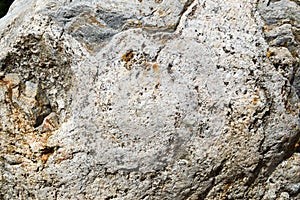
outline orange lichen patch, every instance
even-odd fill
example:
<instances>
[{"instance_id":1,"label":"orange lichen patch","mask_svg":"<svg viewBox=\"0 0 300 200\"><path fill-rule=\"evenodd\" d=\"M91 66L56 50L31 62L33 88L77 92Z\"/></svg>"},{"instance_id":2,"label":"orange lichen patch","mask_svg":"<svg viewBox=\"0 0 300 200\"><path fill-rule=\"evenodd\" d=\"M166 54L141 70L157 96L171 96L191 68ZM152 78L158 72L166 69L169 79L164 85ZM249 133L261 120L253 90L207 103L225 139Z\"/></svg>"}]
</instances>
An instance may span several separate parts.
<instances>
[{"instance_id":1,"label":"orange lichen patch","mask_svg":"<svg viewBox=\"0 0 300 200\"><path fill-rule=\"evenodd\" d=\"M252 99L252 103L255 105L259 102L259 98L255 97Z\"/></svg>"},{"instance_id":2,"label":"orange lichen patch","mask_svg":"<svg viewBox=\"0 0 300 200\"><path fill-rule=\"evenodd\" d=\"M268 50L266 54L267 58L271 58L270 57L275 55L275 53L273 51L269 50Z\"/></svg>"},{"instance_id":3,"label":"orange lichen patch","mask_svg":"<svg viewBox=\"0 0 300 200\"><path fill-rule=\"evenodd\" d=\"M155 65L154 63L152 67L154 72L158 72L159 68L159 66L156 62Z\"/></svg>"}]
</instances>

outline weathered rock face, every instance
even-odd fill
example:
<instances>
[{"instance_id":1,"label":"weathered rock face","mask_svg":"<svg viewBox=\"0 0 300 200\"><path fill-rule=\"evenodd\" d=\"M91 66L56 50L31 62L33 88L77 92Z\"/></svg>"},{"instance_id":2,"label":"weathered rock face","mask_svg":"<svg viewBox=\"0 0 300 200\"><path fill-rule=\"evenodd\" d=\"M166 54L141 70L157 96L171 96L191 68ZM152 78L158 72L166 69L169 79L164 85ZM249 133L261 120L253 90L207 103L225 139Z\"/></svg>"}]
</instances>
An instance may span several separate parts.
<instances>
[{"instance_id":1,"label":"weathered rock face","mask_svg":"<svg viewBox=\"0 0 300 200\"><path fill-rule=\"evenodd\" d=\"M113 0L96 1L74 0L46 1L32 0L22 1L16 0L7 15L0 20L0 139L1 143L0 158L0 199L234 199L299 199L300 184L299 109L300 79L299 63L300 23L300 10L299 1L243 1L237 0L223 1L169 0Z\"/></svg>"}]
</instances>

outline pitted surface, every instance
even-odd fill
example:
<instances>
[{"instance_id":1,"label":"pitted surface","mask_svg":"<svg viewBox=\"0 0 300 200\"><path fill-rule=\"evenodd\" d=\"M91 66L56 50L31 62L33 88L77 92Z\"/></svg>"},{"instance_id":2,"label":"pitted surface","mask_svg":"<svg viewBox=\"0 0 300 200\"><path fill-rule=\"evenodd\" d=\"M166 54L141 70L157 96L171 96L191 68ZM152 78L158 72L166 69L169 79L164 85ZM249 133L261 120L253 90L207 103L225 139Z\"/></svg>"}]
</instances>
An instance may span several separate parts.
<instances>
[{"instance_id":1,"label":"pitted surface","mask_svg":"<svg viewBox=\"0 0 300 200\"><path fill-rule=\"evenodd\" d=\"M0 20L1 34L1 59L0 86L1 118L0 129L1 139L0 164L1 175L0 190L2 199L203 199L298 199L299 180L291 177L298 177L299 128L298 77L299 57L298 18L294 14L300 11L297 1L211 1L169 0L103 1L32 1L23 6L19 0L14 3L7 17Z\"/></svg>"}]
</instances>

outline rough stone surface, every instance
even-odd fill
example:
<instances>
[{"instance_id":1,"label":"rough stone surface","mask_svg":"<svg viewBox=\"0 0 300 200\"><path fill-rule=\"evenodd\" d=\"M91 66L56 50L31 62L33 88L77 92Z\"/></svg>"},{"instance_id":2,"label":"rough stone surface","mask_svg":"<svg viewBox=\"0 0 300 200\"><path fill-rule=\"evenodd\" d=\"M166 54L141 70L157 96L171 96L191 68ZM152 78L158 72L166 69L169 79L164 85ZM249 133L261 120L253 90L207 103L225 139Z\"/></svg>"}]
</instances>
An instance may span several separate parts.
<instances>
[{"instance_id":1,"label":"rough stone surface","mask_svg":"<svg viewBox=\"0 0 300 200\"><path fill-rule=\"evenodd\" d=\"M263 1L249 0L207 0L203 1L193 0L105 0L101 1L81 0L16 0L7 15L0 20L0 178L0 199L123 199L189 199L300 199L300 146L299 117L300 73L299 62L300 48L300 2L296 0Z\"/></svg>"}]
</instances>

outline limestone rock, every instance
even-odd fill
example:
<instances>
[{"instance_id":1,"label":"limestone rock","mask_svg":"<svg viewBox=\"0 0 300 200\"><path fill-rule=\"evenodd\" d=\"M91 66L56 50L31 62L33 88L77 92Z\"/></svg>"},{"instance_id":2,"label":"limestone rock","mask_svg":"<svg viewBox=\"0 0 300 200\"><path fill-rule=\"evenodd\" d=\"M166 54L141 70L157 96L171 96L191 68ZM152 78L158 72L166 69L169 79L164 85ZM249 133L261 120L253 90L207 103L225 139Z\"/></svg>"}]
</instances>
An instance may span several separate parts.
<instances>
[{"instance_id":1,"label":"limestone rock","mask_svg":"<svg viewBox=\"0 0 300 200\"><path fill-rule=\"evenodd\" d=\"M299 68L300 8L299 1L282 0L276 1L251 1L143 0L107 0L99 1L77 0L28 0L24 1L16 0L5 17L0 20L0 173L0 199L190 199L299 199L300 180L299 157L300 146L299 115L300 73Z\"/></svg>"}]
</instances>

